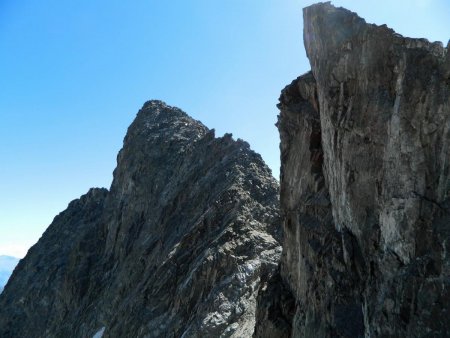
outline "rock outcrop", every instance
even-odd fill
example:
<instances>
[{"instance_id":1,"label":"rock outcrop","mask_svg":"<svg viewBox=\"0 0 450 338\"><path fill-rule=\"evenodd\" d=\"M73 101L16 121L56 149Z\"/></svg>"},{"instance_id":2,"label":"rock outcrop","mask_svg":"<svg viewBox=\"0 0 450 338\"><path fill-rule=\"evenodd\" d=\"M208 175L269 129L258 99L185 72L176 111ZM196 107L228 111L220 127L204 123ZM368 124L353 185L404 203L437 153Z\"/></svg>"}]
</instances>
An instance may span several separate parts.
<instances>
[{"instance_id":1,"label":"rock outcrop","mask_svg":"<svg viewBox=\"0 0 450 338\"><path fill-rule=\"evenodd\" d=\"M177 109L158 101L149 101L143 107L130 127L118 157L118 163L110 190L93 188L85 195L69 204L68 209L58 215L39 241L19 264L0 298L0 337L237 337L251 336L255 325L256 296L262 280L270 279L282 251L279 245L278 185L259 155L250 150L248 144L242 140L234 141L230 135L215 139L214 132Z\"/></svg>"},{"instance_id":2,"label":"rock outcrop","mask_svg":"<svg viewBox=\"0 0 450 338\"><path fill-rule=\"evenodd\" d=\"M280 274L272 278L259 298L257 337L450 337L450 48L422 39L404 38L387 27L368 24L354 13L323 2L304 9L304 42L312 70L294 81L283 90L280 99L279 129L281 138L281 209L285 233Z\"/></svg>"}]
</instances>

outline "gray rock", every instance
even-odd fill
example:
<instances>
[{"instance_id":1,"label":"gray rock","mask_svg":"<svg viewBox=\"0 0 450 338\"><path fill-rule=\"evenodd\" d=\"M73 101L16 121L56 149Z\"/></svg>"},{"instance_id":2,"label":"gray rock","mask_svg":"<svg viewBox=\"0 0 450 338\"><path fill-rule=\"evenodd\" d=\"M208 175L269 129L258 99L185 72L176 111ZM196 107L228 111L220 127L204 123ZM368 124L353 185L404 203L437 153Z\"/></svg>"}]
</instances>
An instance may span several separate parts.
<instances>
[{"instance_id":1,"label":"gray rock","mask_svg":"<svg viewBox=\"0 0 450 338\"><path fill-rule=\"evenodd\" d=\"M150 101L145 104L128 130L110 189L93 189L79 199L71 202L66 210L57 216L39 241L19 264L0 299L0 337L250 337L254 331L256 298L263 277L270 278L275 270L281 251L279 244L278 185L259 155L250 150L246 142L233 140L230 134L216 139L213 132L178 109L157 101Z\"/></svg>"},{"instance_id":2,"label":"gray rock","mask_svg":"<svg viewBox=\"0 0 450 338\"><path fill-rule=\"evenodd\" d=\"M280 115L278 125L281 138L281 207L285 234L280 274L277 285L267 286L259 298L257 337L450 337L450 261L449 257L450 223L450 49L423 39L404 38L387 27L368 24L354 13L323 2L304 9L304 41L312 71L300 77L284 89L280 98ZM268 311L281 308L274 299L283 288L289 303L296 305L294 311ZM273 329L281 320L290 331Z\"/></svg>"}]
</instances>

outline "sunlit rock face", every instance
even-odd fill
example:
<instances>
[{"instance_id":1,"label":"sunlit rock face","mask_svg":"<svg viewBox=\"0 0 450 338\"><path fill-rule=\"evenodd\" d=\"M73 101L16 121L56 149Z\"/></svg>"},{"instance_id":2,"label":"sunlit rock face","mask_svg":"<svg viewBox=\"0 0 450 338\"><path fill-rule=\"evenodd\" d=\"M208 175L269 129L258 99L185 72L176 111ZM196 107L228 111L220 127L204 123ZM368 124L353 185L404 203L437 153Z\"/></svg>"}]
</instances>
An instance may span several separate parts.
<instances>
[{"instance_id":1,"label":"sunlit rock face","mask_svg":"<svg viewBox=\"0 0 450 338\"><path fill-rule=\"evenodd\" d=\"M79 199L71 202L66 210L57 216L40 240L20 263L0 299L0 337L247 337L252 335L255 325L256 298L262 279L270 279L277 265L281 253L278 208L278 185L259 155L250 150L247 142L233 140L230 134L216 139L213 132L178 109L157 101L149 101L142 108L128 130L110 189L93 189Z\"/></svg>"},{"instance_id":2,"label":"sunlit rock face","mask_svg":"<svg viewBox=\"0 0 450 338\"><path fill-rule=\"evenodd\" d=\"M272 278L279 285L268 285L265 293L259 296L258 322L262 324L255 332L256 337L442 337L450 335L450 255L450 52L439 43L431 43L423 39L404 38L387 27L368 24L354 13L323 3L304 8L304 42L312 71L297 79L284 89L280 98L280 113L278 126L281 138L281 207L285 234L280 275ZM279 302L281 295L285 298L286 302Z\"/></svg>"}]
</instances>

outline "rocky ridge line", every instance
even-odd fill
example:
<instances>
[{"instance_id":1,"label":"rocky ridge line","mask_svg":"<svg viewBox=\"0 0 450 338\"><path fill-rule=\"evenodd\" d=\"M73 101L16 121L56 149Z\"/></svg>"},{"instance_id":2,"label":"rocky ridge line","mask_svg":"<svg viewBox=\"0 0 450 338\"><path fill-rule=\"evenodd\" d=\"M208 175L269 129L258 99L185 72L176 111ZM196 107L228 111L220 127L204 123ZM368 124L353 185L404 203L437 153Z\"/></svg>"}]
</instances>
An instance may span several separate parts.
<instances>
[{"instance_id":1,"label":"rocky ridge line","mask_svg":"<svg viewBox=\"0 0 450 338\"><path fill-rule=\"evenodd\" d=\"M92 189L79 199L71 202L66 210L57 216L39 241L19 264L0 298L0 337L6 337L151 337L197 337L212 336L235 337L251 336L255 325L256 297L262 278L269 278L276 267L281 248L278 243L278 185L259 155L250 150L249 145L242 140L234 141L230 134L215 139L214 132L178 109L159 101L149 101L142 108L128 130L110 189Z\"/></svg>"}]
</instances>

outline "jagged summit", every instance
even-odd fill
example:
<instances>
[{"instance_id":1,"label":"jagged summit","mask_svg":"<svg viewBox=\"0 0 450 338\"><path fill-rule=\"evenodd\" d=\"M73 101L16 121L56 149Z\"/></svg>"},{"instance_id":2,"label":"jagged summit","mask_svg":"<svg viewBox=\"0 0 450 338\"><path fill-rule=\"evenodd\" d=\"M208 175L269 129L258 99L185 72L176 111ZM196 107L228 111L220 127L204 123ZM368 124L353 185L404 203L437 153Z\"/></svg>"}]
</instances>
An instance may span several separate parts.
<instances>
[{"instance_id":1,"label":"jagged summit","mask_svg":"<svg viewBox=\"0 0 450 338\"><path fill-rule=\"evenodd\" d=\"M150 337L173 336L181 337L251 336L255 325L256 295L263 277L268 278L274 271L280 254L278 218L278 185L259 155L250 150L246 142L233 140L230 134L215 139L214 132L179 109L171 107L160 101L147 101L129 128L119 155L110 190L93 189L79 199L71 202L66 210L56 217L43 236L20 263L0 299L0 337L91 337L100 332L106 337Z\"/></svg>"},{"instance_id":2,"label":"jagged summit","mask_svg":"<svg viewBox=\"0 0 450 338\"><path fill-rule=\"evenodd\" d=\"M168 106L164 101L156 99L153 99L146 101L143 105L141 109L152 108L166 108L180 110L180 109L176 107Z\"/></svg>"},{"instance_id":3,"label":"jagged summit","mask_svg":"<svg viewBox=\"0 0 450 338\"><path fill-rule=\"evenodd\" d=\"M186 121L189 121L196 124L203 125L201 122L194 119L178 107L171 106L160 100L150 100L145 102L141 109L138 111L137 116L143 115L147 117L147 118L152 117L156 119L174 119L172 120L182 119Z\"/></svg>"},{"instance_id":4,"label":"jagged summit","mask_svg":"<svg viewBox=\"0 0 450 338\"><path fill-rule=\"evenodd\" d=\"M386 44L390 44L391 48L400 47L400 49L422 49L432 54L437 57L445 57L450 46L450 39L445 48L442 41L429 42L429 39L404 37L386 25L369 24L356 13L341 7L336 7L327 2L309 6L304 9L304 18L310 20L308 25L305 25L303 35L306 51L311 63L315 62L310 46L314 45L315 50L318 46L317 41L328 42L321 46L325 50L331 52L337 48L344 53L352 50L352 47L363 46L357 42L359 38L363 40L364 36L376 34L380 43ZM361 53L362 58L366 57ZM373 43L379 43L374 40Z\"/></svg>"},{"instance_id":5,"label":"jagged summit","mask_svg":"<svg viewBox=\"0 0 450 338\"><path fill-rule=\"evenodd\" d=\"M178 139L179 141L192 142L201 138L208 132L208 128L199 121L195 120L179 108L170 106L162 101L156 100L151 100L146 102L137 114L135 119L129 128L125 140L125 145L132 138L137 138L145 136L149 139L155 139L163 136L166 141Z\"/></svg>"},{"instance_id":6,"label":"jagged summit","mask_svg":"<svg viewBox=\"0 0 450 338\"><path fill-rule=\"evenodd\" d=\"M199 121L194 119L182 110L176 107L171 106L160 100L149 100L143 106L137 114L136 118L129 128L124 142L127 143L131 137L141 137L145 134L148 139L153 138L157 138L161 135L164 135L166 141L172 139L180 141L195 142L205 136L212 139L215 139L215 129L209 129L204 124ZM240 148L244 149L260 159L260 162L263 163L262 159L260 155L251 150L249 143L241 139L234 140L231 133L226 133L221 137L216 138L225 143L229 143Z\"/></svg>"}]
</instances>

